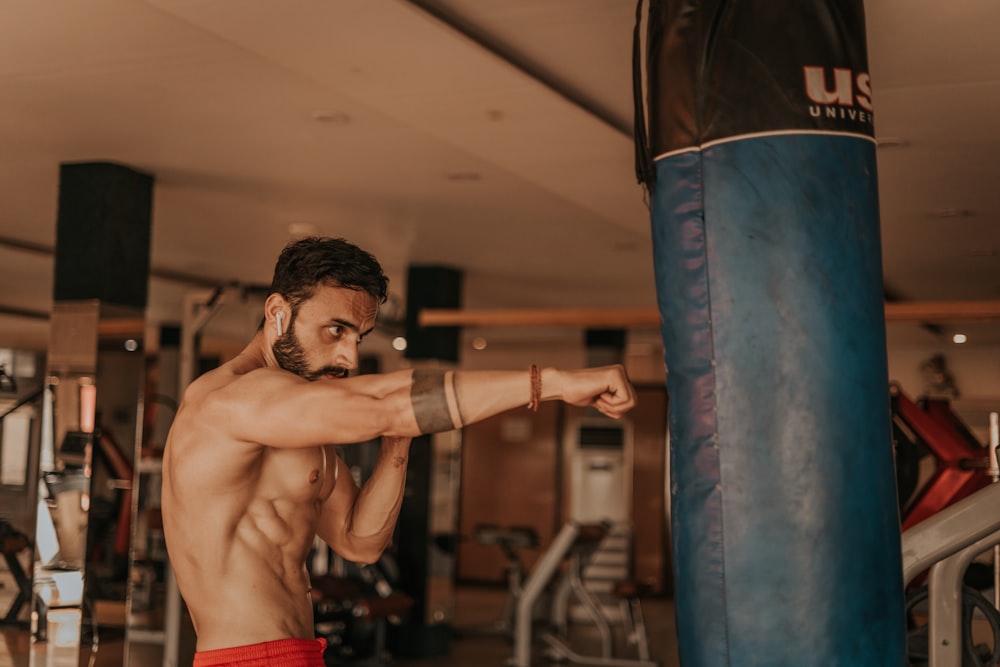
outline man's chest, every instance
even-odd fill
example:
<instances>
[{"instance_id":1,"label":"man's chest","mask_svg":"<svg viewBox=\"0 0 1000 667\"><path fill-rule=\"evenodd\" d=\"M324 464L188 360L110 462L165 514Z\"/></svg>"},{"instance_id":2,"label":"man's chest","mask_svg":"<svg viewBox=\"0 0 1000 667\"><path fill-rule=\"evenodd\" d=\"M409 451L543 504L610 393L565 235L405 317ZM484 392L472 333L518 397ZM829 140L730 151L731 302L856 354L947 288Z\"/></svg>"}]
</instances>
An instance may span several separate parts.
<instances>
[{"instance_id":1,"label":"man's chest","mask_svg":"<svg viewBox=\"0 0 1000 667\"><path fill-rule=\"evenodd\" d=\"M337 470L336 456L333 451L323 447L312 448L280 449L269 448L264 452L260 473L260 490L267 496L280 498L293 502L321 502L329 496L336 484Z\"/></svg>"}]
</instances>

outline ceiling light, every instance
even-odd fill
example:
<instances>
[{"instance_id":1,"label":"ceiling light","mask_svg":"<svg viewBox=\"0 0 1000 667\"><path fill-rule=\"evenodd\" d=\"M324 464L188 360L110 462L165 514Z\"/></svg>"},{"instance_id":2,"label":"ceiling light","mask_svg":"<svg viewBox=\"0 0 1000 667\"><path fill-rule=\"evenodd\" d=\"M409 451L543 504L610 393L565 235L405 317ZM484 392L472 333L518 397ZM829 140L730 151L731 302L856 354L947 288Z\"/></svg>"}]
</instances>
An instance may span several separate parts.
<instances>
[{"instance_id":1,"label":"ceiling light","mask_svg":"<svg viewBox=\"0 0 1000 667\"><path fill-rule=\"evenodd\" d=\"M482 350L486 349L488 344L486 339L482 337L475 337L472 341L472 347L476 350Z\"/></svg>"},{"instance_id":2,"label":"ceiling light","mask_svg":"<svg viewBox=\"0 0 1000 667\"><path fill-rule=\"evenodd\" d=\"M392 340L392 346L395 350L399 351L403 351L407 349L407 340L403 337L397 337Z\"/></svg>"},{"instance_id":3,"label":"ceiling light","mask_svg":"<svg viewBox=\"0 0 1000 667\"><path fill-rule=\"evenodd\" d=\"M967 342L967 336L962 333L957 333L953 335L952 339L955 344L962 344Z\"/></svg>"},{"instance_id":4,"label":"ceiling light","mask_svg":"<svg viewBox=\"0 0 1000 667\"><path fill-rule=\"evenodd\" d=\"M877 145L880 148L900 148L910 146L909 141L898 137L882 137L876 139Z\"/></svg>"},{"instance_id":5,"label":"ceiling light","mask_svg":"<svg viewBox=\"0 0 1000 667\"><path fill-rule=\"evenodd\" d=\"M933 217L942 218L958 218L969 217L972 215L972 211L966 208L954 207L945 207L943 208L937 209L932 212Z\"/></svg>"},{"instance_id":6,"label":"ceiling light","mask_svg":"<svg viewBox=\"0 0 1000 667\"><path fill-rule=\"evenodd\" d=\"M347 113L341 111L327 110L317 110L312 113L312 120L319 123L346 125L350 122L351 118Z\"/></svg>"},{"instance_id":7,"label":"ceiling light","mask_svg":"<svg viewBox=\"0 0 1000 667\"><path fill-rule=\"evenodd\" d=\"M451 172L446 175L447 180L455 182L475 182L481 180L482 176L478 172L470 171L461 171L457 172Z\"/></svg>"}]
</instances>

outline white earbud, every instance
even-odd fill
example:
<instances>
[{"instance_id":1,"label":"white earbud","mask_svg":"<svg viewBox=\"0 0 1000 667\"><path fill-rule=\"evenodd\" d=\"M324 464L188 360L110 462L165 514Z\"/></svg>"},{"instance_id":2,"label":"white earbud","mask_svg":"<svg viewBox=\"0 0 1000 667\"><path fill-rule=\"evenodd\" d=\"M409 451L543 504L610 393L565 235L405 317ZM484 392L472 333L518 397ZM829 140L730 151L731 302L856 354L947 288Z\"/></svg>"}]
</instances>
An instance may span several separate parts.
<instances>
[{"instance_id":1,"label":"white earbud","mask_svg":"<svg viewBox=\"0 0 1000 667\"><path fill-rule=\"evenodd\" d=\"M276 324L277 334L279 337L282 336L283 332L282 324L284 315L283 311L278 311L275 316L276 318Z\"/></svg>"}]
</instances>

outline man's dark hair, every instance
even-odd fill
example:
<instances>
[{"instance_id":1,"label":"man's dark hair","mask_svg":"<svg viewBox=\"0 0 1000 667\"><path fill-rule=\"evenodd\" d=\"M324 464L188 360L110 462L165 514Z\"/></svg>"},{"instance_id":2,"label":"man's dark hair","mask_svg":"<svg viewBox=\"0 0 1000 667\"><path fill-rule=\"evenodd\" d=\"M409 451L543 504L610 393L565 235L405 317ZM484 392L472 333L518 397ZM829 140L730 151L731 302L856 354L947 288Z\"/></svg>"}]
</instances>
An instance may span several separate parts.
<instances>
[{"instance_id":1,"label":"man's dark hair","mask_svg":"<svg viewBox=\"0 0 1000 667\"><path fill-rule=\"evenodd\" d=\"M341 287L364 291L374 297L380 304L386 301L388 293L388 281L380 265L374 256L341 238L321 237L307 237L288 244L278 257L269 294L279 293L288 301L294 314L300 304L312 297L317 286L322 285Z\"/></svg>"}]
</instances>

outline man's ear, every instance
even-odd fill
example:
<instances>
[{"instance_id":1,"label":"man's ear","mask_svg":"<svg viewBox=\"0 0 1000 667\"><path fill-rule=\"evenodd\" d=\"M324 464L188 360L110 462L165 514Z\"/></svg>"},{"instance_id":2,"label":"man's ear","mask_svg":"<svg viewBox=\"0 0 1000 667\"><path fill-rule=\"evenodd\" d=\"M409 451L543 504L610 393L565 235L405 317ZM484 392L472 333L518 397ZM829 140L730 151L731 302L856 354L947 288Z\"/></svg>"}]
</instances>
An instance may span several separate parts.
<instances>
[{"instance_id":1,"label":"man's ear","mask_svg":"<svg viewBox=\"0 0 1000 667\"><path fill-rule=\"evenodd\" d=\"M287 323L290 309L287 301L279 294L272 294L265 300L265 319L276 327L278 335L281 336L285 330Z\"/></svg>"}]
</instances>

